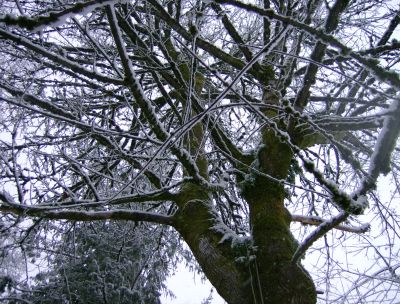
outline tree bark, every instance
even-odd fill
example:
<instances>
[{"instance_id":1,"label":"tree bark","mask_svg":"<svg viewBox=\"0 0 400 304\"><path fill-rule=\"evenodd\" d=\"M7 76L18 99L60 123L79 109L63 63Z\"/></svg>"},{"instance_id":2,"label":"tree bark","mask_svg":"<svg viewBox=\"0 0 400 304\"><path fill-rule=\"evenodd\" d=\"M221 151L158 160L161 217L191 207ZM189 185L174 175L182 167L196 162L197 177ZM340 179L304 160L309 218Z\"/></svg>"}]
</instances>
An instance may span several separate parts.
<instances>
[{"instance_id":1,"label":"tree bark","mask_svg":"<svg viewBox=\"0 0 400 304\"><path fill-rule=\"evenodd\" d=\"M221 296L230 304L281 303L294 303L305 304L316 303L316 291L312 279L302 266L291 263L291 259L297 247L297 243L290 231L290 215L284 207L284 191L283 186L272 182L262 176L255 176L251 184L247 181L242 194L249 204L251 216L252 234L250 238L237 236L219 221L213 210L212 202L205 194L202 199L195 199L191 196L175 216L174 226L186 241L202 270ZM195 193L197 187L193 185L193 191L186 189L190 193ZM263 153L259 152L259 160Z\"/></svg>"},{"instance_id":2,"label":"tree bark","mask_svg":"<svg viewBox=\"0 0 400 304\"><path fill-rule=\"evenodd\" d=\"M189 246L193 254L206 276L222 297L230 304L242 304L253 303L248 292L249 279L250 275L246 272L243 265L238 264L235 260L235 253L231 245L232 240L224 240L225 235L223 231L217 228L222 226L213 215L211 205L209 201L195 200L190 200L178 215L177 222L175 226L186 242Z\"/></svg>"}]
</instances>

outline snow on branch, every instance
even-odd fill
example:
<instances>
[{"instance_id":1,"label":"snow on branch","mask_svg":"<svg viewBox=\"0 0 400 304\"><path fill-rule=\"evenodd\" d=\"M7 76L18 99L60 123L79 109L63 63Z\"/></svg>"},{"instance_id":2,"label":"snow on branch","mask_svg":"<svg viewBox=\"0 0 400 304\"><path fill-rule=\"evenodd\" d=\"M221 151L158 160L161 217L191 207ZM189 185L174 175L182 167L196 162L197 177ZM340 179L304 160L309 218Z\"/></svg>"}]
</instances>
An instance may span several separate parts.
<instances>
[{"instance_id":1,"label":"snow on branch","mask_svg":"<svg viewBox=\"0 0 400 304\"><path fill-rule=\"evenodd\" d=\"M0 191L0 200L3 204L0 204L0 212L5 213L10 213L16 215L36 217L39 217L52 220L63 220L86 221L109 220L143 221L167 225L173 225L173 217L147 212L136 211L124 209L103 211L91 211L69 210L49 210L44 208L27 206L15 203L12 197L6 191Z\"/></svg>"},{"instance_id":2,"label":"snow on branch","mask_svg":"<svg viewBox=\"0 0 400 304\"><path fill-rule=\"evenodd\" d=\"M33 43L29 40L25 38L4 30L0 28L0 38L3 39L10 40L27 48L41 55L55 63L59 64L66 68L71 70L74 72L87 77L90 79L95 79L98 81L108 84L112 84L119 85L123 84L123 80L108 77L103 74L98 73L94 71L91 71L83 67L79 64L62 56L49 51L37 44Z\"/></svg>"},{"instance_id":3,"label":"snow on branch","mask_svg":"<svg viewBox=\"0 0 400 304\"><path fill-rule=\"evenodd\" d=\"M106 130L96 126L90 125L77 119L73 119L69 118L74 116L68 113L68 115L64 115L65 111L63 109L51 104L48 102L33 95L31 95L15 89L9 92L14 94L14 97L21 97L17 99L11 99L4 97L0 97L0 100L6 101L6 102L42 115L53 118L57 120L66 122L79 128L86 133L90 134L105 146L112 147L117 147L103 134L119 136L123 135L123 136L134 139L138 139L126 132L120 132L112 130ZM0 84L0 88L6 88L1 82ZM159 142L155 141L154 144L160 144ZM150 140L147 137L146 140ZM120 152L120 149L116 150Z\"/></svg>"},{"instance_id":4,"label":"snow on branch","mask_svg":"<svg viewBox=\"0 0 400 304\"><path fill-rule=\"evenodd\" d=\"M299 154L299 157L302 159L305 169L314 176L317 180L325 189L329 191L332 200L336 205L347 213L351 214L358 215L362 214L367 207L368 203L365 195L354 195L350 196L345 192L338 188L340 187L335 182L324 177L323 173L317 169L312 161Z\"/></svg>"},{"instance_id":5,"label":"snow on branch","mask_svg":"<svg viewBox=\"0 0 400 304\"><path fill-rule=\"evenodd\" d=\"M322 218L317 216L311 216L295 215L291 215L291 220L295 222L299 222L303 224L308 225L318 226L326 222L328 222L328 220ZM334 227L335 229L339 230L353 233L360 234L367 232L370 228L370 224L362 224L361 226L357 227L345 225L338 225Z\"/></svg>"},{"instance_id":6,"label":"snow on branch","mask_svg":"<svg viewBox=\"0 0 400 304\"><path fill-rule=\"evenodd\" d=\"M25 16L18 16L18 17L8 14L0 17L0 23L3 23L9 26L16 26L27 29L33 31L39 31L43 29L48 26L58 26L64 23L67 18L73 17L78 14L84 15L98 8L111 3L116 2L115 0L94 0L90 1L84 2L79 2L70 7L58 12L54 11L49 13L45 16L39 16L34 18Z\"/></svg>"},{"instance_id":7,"label":"snow on branch","mask_svg":"<svg viewBox=\"0 0 400 304\"><path fill-rule=\"evenodd\" d=\"M201 38L201 36L196 36L196 45L200 48L224 62L228 64L237 69L242 69L247 63L233 56L204 39ZM191 33L188 31L178 22L173 18L164 10L163 6L159 4L156 0L148 0L148 2L152 4L155 9L154 14L158 17L162 19L172 28L183 37L186 41L192 41L193 38ZM266 75L259 70L255 69L254 66L248 72L252 75L258 80L263 81Z\"/></svg>"},{"instance_id":8,"label":"snow on branch","mask_svg":"<svg viewBox=\"0 0 400 304\"><path fill-rule=\"evenodd\" d=\"M4 191L0 191L0 201L1 201L6 204L9 205L15 205L14 199L12 197L8 192Z\"/></svg>"},{"instance_id":9,"label":"snow on branch","mask_svg":"<svg viewBox=\"0 0 400 304\"><path fill-rule=\"evenodd\" d=\"M338 215L327 221L325 221L314 230L299 246L294 254L292 258L292 263L295 264L299 261L306 251L310 248L313 243L332 229L339 225L341 223L346 220L349 214L345 212L343 212Z\"/></svg>"},{"instance_id":10,"label":"snow on branch","mask_svg":"<svg viewBox=\"0 0 400 304\"><path fill-rule=\"evenodd\" d=\"M274 19L282 22L282 23L290 25L315 37L316 39L334 47L340 50L343 56L353 58L364 66L378 79L391 85L395 88L400 90L400 78L399 74L393 71L389 71L379 65L379 63L376 59L365 57L354 51L332 35L328 34L324 31L313 27L293 19L289 17L278 14L271 9L263 9L254 5L235 0L214 0L214 2L236 6L237 7L270 19Z\"/></svg>"},{"instance_id":11,"label":"snow on branch","mask_svg":"<svg viewBox=\"0 0 400 304\"><path fill-rule=\"evenodd\" d=\"M383 127L379 134L370 163L369 174L372 179L376 179L380 173L387 174L390 170L390 164L391 154L395 148L397 140L400 134L400 93L398 98L394 99L390 107L386 112L387 116L384 120Z\"/></svg>"},{"instance_id":12,"label":"snow on branch","mask_svg":"<svg viewBox=\"0 0 400 304\"><path fill-rule=\"evenodd\" d=\"M355 198L365 196L366 193L376 187L376 182L380 174L387 175L390 171L391 156L396 146L397 141L400 135L400 94L398 94L391 104L388 110L385 112L386 116L383 123L383 126L379 134L371 157L368 175L363 179L361 187L354 193Z\"/></svg>"}]
</instances>

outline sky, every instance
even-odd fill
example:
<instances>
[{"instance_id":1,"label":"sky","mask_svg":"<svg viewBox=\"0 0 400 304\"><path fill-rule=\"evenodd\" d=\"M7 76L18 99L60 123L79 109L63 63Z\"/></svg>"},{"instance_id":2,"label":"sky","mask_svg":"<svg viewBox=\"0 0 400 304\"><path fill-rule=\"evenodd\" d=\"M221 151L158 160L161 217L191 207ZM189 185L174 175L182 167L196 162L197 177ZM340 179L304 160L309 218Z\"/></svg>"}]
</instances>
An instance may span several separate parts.
<instances>
[{"instance_id":1,"label":"sky","mask_svg":"<svg viewBox=\"0 0 400 304\"><path fill-rule=\"evenodd\" d=\"M202 281L200 275L194 273L189 271L183 264L179 264L177 269L175 275L171 276L167 281L167 285L171 291L175 294L176 298L172 299L163 295L161 302L163 304L199 304L210 295L211 288L213 289L212 296L212 300L209 304L222 304L226 303L218 294L212 286L209 281Z\"/></svg>"}]
</instances>

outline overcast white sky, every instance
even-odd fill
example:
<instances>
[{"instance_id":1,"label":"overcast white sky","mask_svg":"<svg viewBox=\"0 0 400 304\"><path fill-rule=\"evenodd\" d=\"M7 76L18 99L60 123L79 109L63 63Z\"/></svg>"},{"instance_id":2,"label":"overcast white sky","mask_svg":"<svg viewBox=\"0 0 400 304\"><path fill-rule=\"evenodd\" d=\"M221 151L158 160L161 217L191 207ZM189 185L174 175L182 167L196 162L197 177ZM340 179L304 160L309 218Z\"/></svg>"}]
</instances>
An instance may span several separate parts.
<instances>
[{"instance_id":1,"label":"overcast white sky","mask_svg":"<svg viewBox=\"0 0 400 304\"><path fill-rule=\"evenodd\" d=\"M208 281L202 282L200 275L195 274L186 269L184 264L179 265L175 275L171 277L167 280L167 285L171 291L175 294L176 298L172 299L168 297L163 296L161 300L163 304L199 304L210 295L210 292L213 287ZM211 302L213 304L222 304L226 303L218 294L214 288L212 295L213 298Z\"/></svg>"}]
</instances>

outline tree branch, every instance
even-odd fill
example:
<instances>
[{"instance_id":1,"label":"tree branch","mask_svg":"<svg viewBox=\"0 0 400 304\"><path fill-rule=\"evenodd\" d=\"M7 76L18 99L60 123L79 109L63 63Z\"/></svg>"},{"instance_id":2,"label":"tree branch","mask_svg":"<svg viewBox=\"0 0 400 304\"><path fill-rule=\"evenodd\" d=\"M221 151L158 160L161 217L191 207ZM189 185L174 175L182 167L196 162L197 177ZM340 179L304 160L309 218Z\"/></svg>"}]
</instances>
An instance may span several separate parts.
<instances>
[{"instance_id":1,"label":"tree branch","mask_svg":"<svg viewBox=\"0 0 400 304\"><path fill-rule=\"evenodd\" d=\"M26 216L38 217L46 219L57 220L87 221L112 220L142 221L173 226L174 221L173 217L153 213L136 211L122 209L118 210L104 211L94 211L90 212L73 210L69 211L63 210L59 211L51 210L42 210L39 208L35 208L19 205L0 205L0 212L5 213L9 213L17 215Z\"/></svg>"},{"instance_id":2,"label":"tree branch","mask_svg":"<svg viewBox=\"0 0 400 304\"><path fill-rule=\"evenodd\" d=\"M328 220L322 218L317 216L311 216L295 215L291 215L291 220L295 222L299 222L306 225L311 225L318 226L324 223L328 222ZM361 226L357 227L350 226L344 225L338 225L334 227L335 229L348 232L359 234L367 232L370 228L370 224L362 224Z\"/></svg>"},{"instance_id":3,"label":"tree branch","mask_svg":"<svg viewBox=\"0 0 400 304\"><path fill-rule=\"evenodd\" d=\"M14 42L27 48L28 49L33 51L56 63L57 63L77 73L85 76L91 79L95 79L98 81L108 84L112 84L119 85L123 84L123 80L119 79L108 77L102 74L97 73L84 68L79 64L63 57L57 54L50 52L44 48L40 46L33 43L27 39L23 37L13 34L2 29L0 29L0 37Z\"/></svg>"},{"instance_id":4,"label":"tree branch","mask_svg":"<svg viewBox=\"0 0 400 304\"><path fill-rule=\"evenodd\" d=\"M128 209L124 209L105 211L93 211L63 210L49 210L46 208L23 205L15 203L12 197L6 192L0 192L0 201L4 202L0 206L0 213L10 213L16 215L37 217L54 220L61 220L86 221L109 220L143 221L160 224L173 226L174 220L173 216L167 216L154 213L129 210Z\"/></svg>"},{"instance_id":5,"label":"tree branch","mask_svg":"<svg viewBox=\"0 0 400 304\"><path fill-rule=\"evenodd\" d=\"M117 22L117 18L113 6L107 6L106 10L112 34L121 59L125 74L125 81L139 106L143 112L153 131L159 140L164 141L164 143L158 150L153 159L171 144L170 149L182 163L191 176L199 181L201 183L208 184L200 174L197 166L191 159L191 157L187 151L178 147L174 140L164 128L158 119L150 102L145 95L137 78L126 50L124 42L122 38L121 32ZM142 171L151 163L149 162L143 167Z\"/></svg>"},{"instance_id":6,"label":"tree branch","mask_svg":"<svg viewBox=\"0 0 400 304\"><path fill-rule=\"evenodd\" d=\"M343 212L338 215L327 221L325 221L321 224L306 238L302 244L300 244L293 256L292 258L292 262L293 264L297 264L297 263L303 255L311 246L314 242L345 220L346 220L349 215L348 213L344 212Z\"/></svg>"},{"instance_id":7,"label":"tree branch","mask_svg":"<svg viewBox=\"0 0 400 304\"><path fill-rule=\"evenodd\" d=\"M341 54L351 57L360 63L373 73L378 79L389 84L398 89L400 88L400 79L398 73L391 71L387 71L384 67L379 66L379 62L375 59L361 56L360 54L354 51L332 35L328 34L324 31L293 19L289 17L280 15L269 9L265 10L257 6L251 4L247 4L236 0L213 0L216 2L222 4L227 4L235 6L268 18L277 20L290 25L313 36L317 39L327 44L337 48L343 53Z\"/></svg>"},{"instance_id":8,"label":"tree branch","mask_svg":"<svg viewBox=\"0 0 400 304\"><path fill-rule=\"evenodd\" d=\"M50 11L47 16L39 16L35 18L32 18L24 16L15 17L11 15L5 15L4 17L0 17L0 23L3 23L9 26L19 26L19 27L34 31L38 31L42 30L45 26L56 26L65 21L69 17L73 17L77 14L84 14L97 8L113 2L115 0L91 0L93 1L79 2L68 8L58 12L54 11Z\"/></svg>"}]
</instances>

